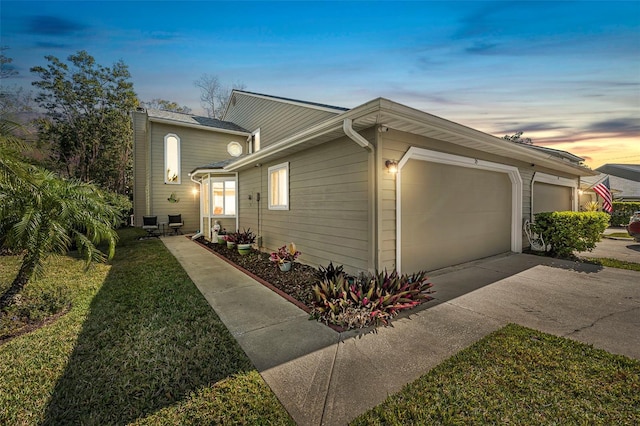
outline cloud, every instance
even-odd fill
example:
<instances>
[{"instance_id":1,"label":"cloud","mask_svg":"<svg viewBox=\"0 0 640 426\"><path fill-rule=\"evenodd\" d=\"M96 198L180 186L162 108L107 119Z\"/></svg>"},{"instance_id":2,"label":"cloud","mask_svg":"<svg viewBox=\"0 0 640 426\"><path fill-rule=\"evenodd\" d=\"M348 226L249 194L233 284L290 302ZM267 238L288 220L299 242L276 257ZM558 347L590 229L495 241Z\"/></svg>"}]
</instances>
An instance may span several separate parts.
<instances>
[{"instance_id":1,"label":"cloud","mask_svg":"<svg viewBox=\"0 0 640 426\"><path fill-rule=\"evenodd\" d=\"M55 36L73 36L85 30L87 26L67 19L48 15L39 15L28 18L27 25L27 31L32 34L38 35Z\"/></svg>"},{"instance_id":2,"label":"cloud","mask_svg":"<svg viewBox=\"0 0 640 426\"><path fill-rule=\"evenodd\" d=\"M36 47L48 49L63 49L71 47L69 46L71 45L60 43L51 42L45 41L40 41L35 43Z\"/></svg>"},{"instance_id":3,"label":"cloud","mask_svg":"<svg viewBox=\"0 0 640 426\"><path fill-rule=\"evenodd\" d=\"M599 133L605 133L626 134L630 136L637 136L640 132L640 120L633 118L616 118L592 123L586 129L587 131Z\"/></svg>"},{"instance_id":4,"label":"cloud","mask_svg":"<svg viewBox=\"0 0 640 426\"><path fill-rule=\"evenodd\" d=\"M475 42L474 45L465 49L466 53L479 54L492 53L498 47L498 43Z\"/></svg>"},{"instance_id":5,"label":"cloud","mask_svg":"<svg viewBox=\"0 0 640 426\"><path fill-rule=\"evenodd\" d=\"M502 122L495 124L503 129L505 129L496 133L503 134L513 134L522 130L524 137L528 137L527 133L541 131L560 130L567 129L567 125L563 125L553 122L536 122L532 123L512 122Z\"/></svg>"}]
</instances>

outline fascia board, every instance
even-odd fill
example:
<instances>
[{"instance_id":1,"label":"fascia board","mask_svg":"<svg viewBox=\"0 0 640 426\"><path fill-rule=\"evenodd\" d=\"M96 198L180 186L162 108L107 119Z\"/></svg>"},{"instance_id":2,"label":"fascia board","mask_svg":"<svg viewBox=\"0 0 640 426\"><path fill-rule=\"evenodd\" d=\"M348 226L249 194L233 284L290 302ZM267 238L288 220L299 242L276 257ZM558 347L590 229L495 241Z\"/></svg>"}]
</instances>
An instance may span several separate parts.
<instances>
[{"instance_id":1,"label":"fascia board","mask_svg":"<svg viewBox=\"0 0 640 426\"><path fill-rule=\"evenodd\" d=\"M565 163L553 156L529 149L469 127L406 106L386 99L381 99L381 113L390 115L395 118L403 120L419 125L425 125L443 132L456 135L492 146L496 146L510 154L515 154L518 159L554 169L582 176L590 176L598 174L587 168L581 166Z\"/></svg>"},{"instance_id":2,"label":"fascia board","mask_svg":"<svg viewBox=\"0 0 640 426\"><path fill-rule=\"evenodd\" d=\"M232 92L232 96L234 92L239 95L249 96L257 98L289 104L322 111L327 112L336 113L340 114L345 112L345 109L332 108L328 106L324 106L316 105L300 101L296 101L291 99L284 99L277 97L242 91L243 90L235 90ZM227 108L224 115L227 113Z\"/></svg>"},{"instance_id":3,"label":"fascia board","mask_svg":"<svg viewBox=\"0 0 640 426\"><path fill-rule=\"evenodd\" d=\"M249 132L236 131L232 130L214 127L181 122L173 120L154 117L149 117L149 121L164 124L183 127L194 128L196 129L210 131L247 137L252 134Z\"/></svg>"}]
</instances>

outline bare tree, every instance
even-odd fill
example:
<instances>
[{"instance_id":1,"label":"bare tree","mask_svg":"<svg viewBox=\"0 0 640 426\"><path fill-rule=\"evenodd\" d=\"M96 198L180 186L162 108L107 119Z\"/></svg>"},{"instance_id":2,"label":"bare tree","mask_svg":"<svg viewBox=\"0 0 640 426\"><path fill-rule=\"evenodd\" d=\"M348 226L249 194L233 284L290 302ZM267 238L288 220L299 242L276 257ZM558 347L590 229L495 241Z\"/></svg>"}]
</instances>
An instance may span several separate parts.
<instances>
[{"instance_id":1,"label":"bare tree","mask_svg":"<svg viewBox=\"0 0 640 426\"><path fill-rule=\"evenodd\" d=\"M159 98L155 98L150 101L146 101L142 102L144 107L149 108L167 111L181 113L186 114L190 114L192 110L186 106L181 106L177 103L173 101L170 101Z\"/></svg>"},{"instance_id":2,"label":"bare tree","mask_svg":"<svg viewBox=\"0 0 640 426\"><path fill-rule=\"evenodd\" d=\"M243 90L246 86L242 83L234 83L232 87L222 84L218 76L205 73L198 80L194 81L194 85L201 89L201 96L200 97L201 105L205 110L209 118L221 119L224 112L223 110L229 99L232 89L236 89Z\"/></svg>"}]
</instances>

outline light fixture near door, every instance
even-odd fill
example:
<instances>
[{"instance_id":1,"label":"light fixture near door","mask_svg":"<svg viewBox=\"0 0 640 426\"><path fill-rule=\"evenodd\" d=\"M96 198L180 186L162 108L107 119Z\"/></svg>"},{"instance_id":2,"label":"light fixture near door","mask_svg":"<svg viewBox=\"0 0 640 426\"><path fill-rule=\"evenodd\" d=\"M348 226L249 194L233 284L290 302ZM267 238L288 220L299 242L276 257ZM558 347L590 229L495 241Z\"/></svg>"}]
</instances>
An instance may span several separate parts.
<instances>
[{"instance_id":1,"label":"light fixture near door","mask_svg":"<svg viewBox=\"0 0 640 426\"><path fill-rule=\"evenodd\" d=\"M393 160L386 160L385 163L385 168L386 166L388 172L392 174L396 174L398 171L398 165L397 161Z\"/></svg>"}]
</instances>

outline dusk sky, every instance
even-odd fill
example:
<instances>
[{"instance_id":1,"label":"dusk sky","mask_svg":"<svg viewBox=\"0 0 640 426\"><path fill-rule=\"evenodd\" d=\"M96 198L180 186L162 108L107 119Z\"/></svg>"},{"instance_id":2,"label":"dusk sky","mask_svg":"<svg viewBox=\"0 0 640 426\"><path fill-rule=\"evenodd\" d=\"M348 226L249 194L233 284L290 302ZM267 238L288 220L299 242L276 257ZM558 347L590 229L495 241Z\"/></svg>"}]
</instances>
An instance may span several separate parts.
<instances>
[{"instance_id":1,"label":"dusk sky","mask_svg":"<svg viewBox=\"0 0 640 426\"><path fill-rule=\"evenodd\" d=\"M536 144L566 150L585 158L588 165L594 168L606 163L640 163L640 1L614 2L366 2L230 2L126 1L43 2L1 1L1 45L9 47L4 53L11 58L20 77L2 83L29 86L34 77L28 68L46 64L45 54L64 59L79 50L85 50L104 66L122 59L129 67L136 92L142 101L160 97L191 107L196 114L204 114L199 104L199 90L192 83L204 73L215 74L226 84L241 83L250 91L347 107L354 107L381 96L497 136L523 131Z\"/></svg>"}]
</instances>

